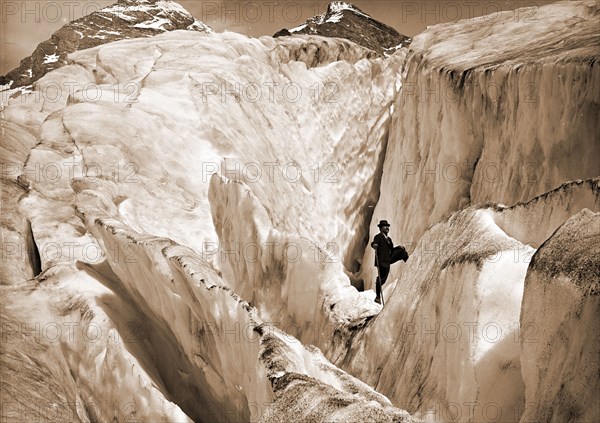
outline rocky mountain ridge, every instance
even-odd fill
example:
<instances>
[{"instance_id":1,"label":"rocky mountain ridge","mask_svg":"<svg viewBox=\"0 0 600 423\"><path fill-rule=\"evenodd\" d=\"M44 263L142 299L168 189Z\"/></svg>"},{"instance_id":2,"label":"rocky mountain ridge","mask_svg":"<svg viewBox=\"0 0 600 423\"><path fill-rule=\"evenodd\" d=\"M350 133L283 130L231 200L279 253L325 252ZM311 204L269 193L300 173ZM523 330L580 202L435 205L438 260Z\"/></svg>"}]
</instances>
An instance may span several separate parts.
<instances>
[{"instance_id":1,"label":"rocky mountain ridge","mask_svg":"<svg viewBox=\"0 0 600 423\"><path fill-rule=\"evenodd\" d=\"M412 39L400 33L393 28L376 20L352 4L340 1L330 2L325 13L310 18L304 23L297 27L290 29L283 29L277 32L273 37L288 36L300 34L316 35L348 39L362 46L383 54L391 54L401 47L409 45Z\"/></svg>"},{"instance_id":2,"label":"rocky mountain ridge","mask_svg":"<svg viewBox=\"0 0 600 423\"><path fill-rule=\"evenodd\" d=\"M30 85L52 70L59 68L67 64L67 55L75 51L91 48L114 41L131 38L149 37L169 31L180 30L189 30L209 33L213 31L210 27L195 19L188 11L175 1L167 0L118 0L116 3L78 19L65 25L58 30L47 40L40 43L31 55L23 59L18 67L0 78L0 86L7 88L16 88Z\"/></svg>"}]
</instances>

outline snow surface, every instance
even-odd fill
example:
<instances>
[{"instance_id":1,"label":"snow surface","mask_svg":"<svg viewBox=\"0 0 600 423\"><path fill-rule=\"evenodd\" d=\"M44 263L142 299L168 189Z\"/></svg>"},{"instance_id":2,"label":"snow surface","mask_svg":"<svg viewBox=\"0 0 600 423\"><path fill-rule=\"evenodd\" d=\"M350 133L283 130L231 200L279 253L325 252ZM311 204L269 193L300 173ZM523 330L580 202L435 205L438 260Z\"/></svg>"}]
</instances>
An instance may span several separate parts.
<instances>
[{"instance_id":1,"label":"snow surface","mask_svg":"<svg viewBox=\"0 0 600 423\"><path fill-rule=\"evenodd\" d=\"M170 1L160 0L157 2L144 2L139 0L134 2L130 2L123 4L116 3L108 7L102 9L103 12L119 12L123 11L138 12L145 12L154 14L156 10L165 13L171 13L175 12L180 14L189 15L189 13L185 8L175 1Z\"/></svg>"},{"instance_id":2,"label":"snow surface","mask_svg":"<svg viewBox=\"0 0 600 423\"><path fill-rule=\"evenodd\" d=\"M128 2L124 4L118 3L101 9L100 13L104 13L114 15L124 20L131 22L137 20L136 16L132 16L131 14L145 13L154 19L134 25L134 27L142 28L163 29L161 25L167 23L171 23L172 17L179 15L189 18L193 18L186 9L178 3L174 1L161 0L156 2L144 2L139 0L134 2ZM108 19L112 18L101 15Z\"/></svg>"},{"instance_id":3,"label":"snow surface","mask_svg":"<svg viewBox=\"0 0 600 423\"><path fill-rule=\"evenodd\" d=\"M142 22L134 25L135 28L147 28L163 30L167 30L161 26L163 25L172 23L169 19L157 17L155 17L151 20Z\"/></svg>"},{"instance_id":4,"label":"snow surface","mask_svg":"<svg viewBox=\"0 0 600 423\"><path fill-rule=\"evenodd\" d=\"M295 27L289 30L290 33L291 31L291 33L299 31L303 29L307 26L307 24L303 24L297 27Z\"/></svg>"},{"instance_id":5,"label":"snow surface","mask_svg":"<svg viewBox=\"0 0 600 423\"><path fill-rule=\"evenodd\" d=\"M330 3L329 2L328 8L330 12L337 15L338 13L341 17L341 13L345 10L349 10L353 12L354 13L362 15L371 18L370 16L363 13L355 7L350 3L335 1Z\"/></svg>"},{"instance_id":6,"label":"snow surface","mask_svg":"<svg viewBox=\"0 0 600 423\"><path fill-rule=\"evenodd\" d=\"M59 60L59 56L57 54L54 54L50 55L45 55L44 64L54 63L58 61Z\"/></svg>"},{"instance_id":7,"label":"snow surface","mask_svg":"<svg viewBox=\"0 0 600 423\"><path fill-rule=\"evenodd\" d=\"M329 4L328 8L334 13L339 12L343 10L351 10L356 11L357 9L350 3L335 1Z\"/></svg>"},{"instance_id":8,"label":"snow surface","mask_svg":"<svg viewBox=\"0 0 600 423\"><path fill-rule=\"evenodd\" d=\"M99 29L98 34L102 33L112 35L120 35L121 33L117 31L104 30L100 30Z\"/></svg>"},{"instance_id":9,"label":"snow surface","mask_svg":"<svg viewBox=\"0 0 600 423\"><path fill-rule=\"evenodd\" d=\"M326 19L325 22L334 23L340 22L343 16L343 14L341 13L336 13L334 14L333 14Z\"/></svg>"}]
</instances>

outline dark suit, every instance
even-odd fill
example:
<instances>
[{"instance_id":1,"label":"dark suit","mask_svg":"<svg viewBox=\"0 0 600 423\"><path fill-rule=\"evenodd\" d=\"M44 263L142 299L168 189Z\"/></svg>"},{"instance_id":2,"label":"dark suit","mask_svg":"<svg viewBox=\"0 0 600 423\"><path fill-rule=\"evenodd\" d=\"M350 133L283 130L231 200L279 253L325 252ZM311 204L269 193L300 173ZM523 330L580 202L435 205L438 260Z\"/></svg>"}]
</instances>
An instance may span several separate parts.
<instances>
[{"instance_id":1,"label":"dark suit","mask_svg":"<svg viewBox=\"0 0 600 423\"><path fill-rule=\"evenodd\" d=\"M378 298L380 297L381 287L386 281L389 274L391 264L392 264L400 260L406 261L408 259L408 255L404 247L400 246L393 247L393 240L389 237L385 237L380 231L375 237L371 245L374 249L374 244L378 245L375 255L375 266L378 267L378 273L379 275L376 282L376 294ZM381 278L381 284L379 281Z\"/></svg>"},{"instance_id":2,"label":"dark suit","mask_svg":"<svg viewBox=\"0 0 600 423\"><path fill-rule=\"evenodd\" d=\"M388 267L392 264L400 260L406 261L408 259L408 255L404 247L400 246L393 247L393 240L389 237L384 237L382 233L378 233L371 244L372 248L374 244L378 244L378 248L376 249L375 266L379 265L381 267Z\"/></svg>"},{"instance_id":3,"label":"dark suit","mask_svg":"<svg viewBox=\"0 0 600 423\"><path fill-rule=\"evenodd\" d=\"M373 248L373 244L378 244L376 251L375 266L379 265L381 267L390 267L391 263L393 247L393 240L389 237L386 238L382 233L378 233L371 244Z\"/></svg>"}]
</instances>

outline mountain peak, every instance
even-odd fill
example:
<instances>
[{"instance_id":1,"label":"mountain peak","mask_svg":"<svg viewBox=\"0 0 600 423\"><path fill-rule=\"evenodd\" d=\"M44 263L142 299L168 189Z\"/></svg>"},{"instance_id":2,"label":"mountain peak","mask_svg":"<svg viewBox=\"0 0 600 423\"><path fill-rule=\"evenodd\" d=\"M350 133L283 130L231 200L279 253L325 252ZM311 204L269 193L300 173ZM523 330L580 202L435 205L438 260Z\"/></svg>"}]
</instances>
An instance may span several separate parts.
<instances>
[{"instance_id":1,"label":"mountain peak","mask_svg":"<svg viewBox=\"0 0 600 423\"><path fill-rule=\"evenodd\" d=\"M55 32L50 39L40 43L32 55L22 60L20 66L0 79L0 85L7 85L12 88L30 85L49 72L67 64L67 55L75 51L81 50L123 39L149 37L168 31L179 30L188 30L200 32L214 32L211 28L196 19L180 4L171 0L118 0L117 2L65 25Z\"/></svg>"},{"instance_id":2,"label":"mountain peak","mask_svg":"<svg viewBox=\"0 0 600 423\"><path fill-rule=\"evenodd\" d=\"M318 35L348 39L358 44L382 54L386 54L410 43L411 38L401 34L393 28L386 25L376 20L351 3L340 1L330 2L325 13L312 17L299 26L291 29L283 29L275 34L274 37L302 34Z\"/></svg>"},{"instance_id":3,"label":"mountain peak","mask_svg":"<svg viewBox=\"0 0 600 423\"><path fill-rule=\"evenodd\" d=\"M364 14L364 12L354 5L350 3L346 2L339 1L335 1L328 4L328 8L326 13L329 14L340 12L343 10L350 10L356 12L358 12Z\"/></svg>"},{"instance_id":4,"label":"mountain peak","mask_svg":"<svg viewBox=\"0 0 600 423\"><path fill-rule=\"evenodd\" d=\"M156 3L162 0L118 0L117 3L118 4L129 5L133 5L143 3ZM168 1L170 0L166 0Z\"/></svg>"}]
</instances>

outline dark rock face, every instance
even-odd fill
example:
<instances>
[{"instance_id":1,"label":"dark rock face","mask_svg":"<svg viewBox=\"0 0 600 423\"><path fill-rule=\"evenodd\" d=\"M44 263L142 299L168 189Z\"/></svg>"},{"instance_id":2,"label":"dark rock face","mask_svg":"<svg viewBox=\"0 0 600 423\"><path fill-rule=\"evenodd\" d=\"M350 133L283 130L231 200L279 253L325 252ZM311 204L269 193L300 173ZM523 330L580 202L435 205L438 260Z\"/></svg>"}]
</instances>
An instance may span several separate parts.
<instances>
[{"instance_id":1,"label":"dark rock face","mask_svg":"<svg viewBox=\"0 0 600 423\"><path fill-rule=\"evenodd\" d=\"M118 0L117 3L74 21L64 26L55 32L50 39L40 43L32 54L21 61L20 66L0 78L0 85L8 85L13 88L30 85L49 72L67 64L67 55L72 52L89 48L114 41L129 38L150 37L167 31L180 30L189 30L212 33L212 29L196 19L179 4L170 0Z\"/></svg>"},{"instance_id":2,"label":"dark rock face","mask_svg":"<svg viewBox=\"0 0 600 423\"><path fill-rule=\"evenodd\" d=\"M318 35L332 37L344 38L382 54L391 54L396 50L409 44L412 39L400 33L394 29L372 18L352 4L338 1L329 4L326 13L312 17L299 27L291 29L283 29L277 32L274 37L302 34Z\"/></svg>"}]
</instances>

